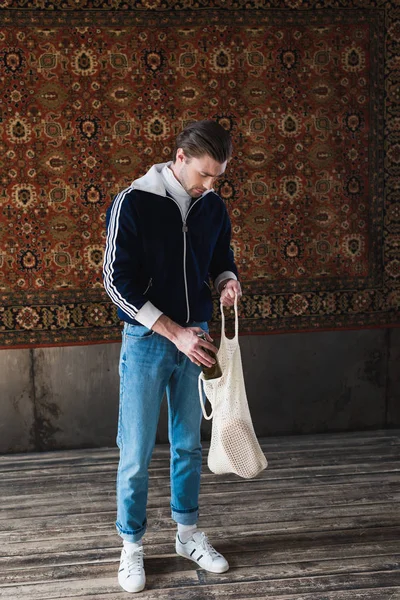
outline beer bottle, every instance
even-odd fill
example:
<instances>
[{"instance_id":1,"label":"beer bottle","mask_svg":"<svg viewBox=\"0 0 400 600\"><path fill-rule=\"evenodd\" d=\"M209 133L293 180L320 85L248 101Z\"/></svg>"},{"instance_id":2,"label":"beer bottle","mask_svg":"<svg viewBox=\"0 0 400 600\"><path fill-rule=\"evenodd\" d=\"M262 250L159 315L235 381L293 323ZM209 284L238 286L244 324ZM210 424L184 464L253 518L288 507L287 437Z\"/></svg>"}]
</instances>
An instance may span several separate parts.
<instances>
[{"instance_id":1,"label":"beer bottle","mask_svg":"<svg viewBox=\"0 0 400 600\"><path fill-rule=\"evenodd\" d=\"M204 379L209 380L218 378L222 376L222 371L217 359L216 355L211 351L208 348L202 347L205 352L210 356L215 359L215 363L209 367L202 364L201 367L204 375ZM208 341L204 333L198 335L202 340Z\"/></svg>"}]
</instances>

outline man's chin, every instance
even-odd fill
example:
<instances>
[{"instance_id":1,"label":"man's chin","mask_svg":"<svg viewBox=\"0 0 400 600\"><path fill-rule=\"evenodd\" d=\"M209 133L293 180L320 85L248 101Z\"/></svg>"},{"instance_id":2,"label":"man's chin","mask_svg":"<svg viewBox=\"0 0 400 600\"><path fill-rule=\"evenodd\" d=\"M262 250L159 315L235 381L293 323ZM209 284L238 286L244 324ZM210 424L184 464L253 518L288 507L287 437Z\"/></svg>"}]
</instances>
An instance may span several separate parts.
<instances>
[{"instance_id":1,"label":"man's chin","mask_svg":"<svg viewBox=\"0 0 400 600\"><path fill-rule=\"evenodd\" d=\"M192 191L191 189L190 195L194 198L198 198L204 194L205 190L201 190L193 189Z\"/></svg>"}]
</instances>

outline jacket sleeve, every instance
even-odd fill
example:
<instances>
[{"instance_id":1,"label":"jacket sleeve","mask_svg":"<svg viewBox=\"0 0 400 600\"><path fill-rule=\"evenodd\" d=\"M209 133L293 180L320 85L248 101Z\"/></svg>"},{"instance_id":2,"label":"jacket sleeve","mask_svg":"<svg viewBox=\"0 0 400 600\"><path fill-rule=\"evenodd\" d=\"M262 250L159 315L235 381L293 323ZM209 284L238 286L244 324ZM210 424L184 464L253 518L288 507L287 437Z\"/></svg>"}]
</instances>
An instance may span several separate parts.
<instances>
[{"instance_id":1,"label":"jacket sleeve","mask_svg":"<svg viewBox=\"0 0 400 600\"><path fill-rule=\"evenodd\" d=\"M134 210L134 204L130 201L133 189L129 188L116 196L113 203L107 212L107 234L103 270L104 287L114 304L129 317L136 320L150 329L162 313L150 302L146 298L144 294L147 282L143 282L142 265L142 247L138 225L138 220Z\"/></svg>"},{"instance_id":2,"label":"jacket sleeve","mask_svg":"<svg viewBox=\"0 0 400 600\"><path fill-rule=\"evenodd\" d=\"M234 278L238 279L238 271L234 259L234 255L231 246L231 226L228 214L224 205L223 206L223 221L214 251L210 265L210 275L214 285L219 284L224 279L233 274Z\"/></svg>"}]
</instances>

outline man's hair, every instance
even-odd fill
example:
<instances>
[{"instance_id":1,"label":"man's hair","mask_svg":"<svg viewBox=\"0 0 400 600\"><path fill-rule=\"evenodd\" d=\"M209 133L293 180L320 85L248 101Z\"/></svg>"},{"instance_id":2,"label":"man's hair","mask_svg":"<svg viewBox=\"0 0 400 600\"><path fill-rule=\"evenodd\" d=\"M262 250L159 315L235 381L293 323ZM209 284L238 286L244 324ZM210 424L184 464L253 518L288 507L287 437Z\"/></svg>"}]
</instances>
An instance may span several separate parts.
<instances>
[{"instance_id":1,"label":"man's hair","mask_svg":"<svg viewBox=\"0 0 400 600\"><path fill-rule=\"evenodd\" d=\"M213 159L221 164L229 160L232 154L232 143L230 133L215 121L209 120L203 120L191 123L177 136L173 156L173 162L176 162L176 155L178 148L182 148L185 154L189 158L199 158L205 155L209 155Z\"/></svg>"}]
</instances>

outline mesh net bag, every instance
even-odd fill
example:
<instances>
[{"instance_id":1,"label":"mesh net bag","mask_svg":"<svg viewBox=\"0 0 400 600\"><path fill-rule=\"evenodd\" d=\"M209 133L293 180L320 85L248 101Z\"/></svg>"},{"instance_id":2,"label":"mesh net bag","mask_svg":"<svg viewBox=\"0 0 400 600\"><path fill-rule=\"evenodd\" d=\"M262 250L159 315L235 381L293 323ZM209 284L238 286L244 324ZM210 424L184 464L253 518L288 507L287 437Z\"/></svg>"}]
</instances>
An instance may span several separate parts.
<instances>
[{"instance_id":1,"label":"mesh net bag","mask_svg":"<svg viewBox=\"0 0 400 600\"><path fill-rule=\"evenodd\" d=\"M243 478L253 478L267 467L267 460L261 449L254 431L246 394L238 336L238 314L236 297L235 302L235 335L231 340L225 336L225 320L222 304L221 309L222 326L221 331L221 342L217 356L223 375L217 379L206 380L201 372L199 379L199 391L203 413L206 419L213 419L212 425L211 442L208 457L208 468L216 474L234 473ZM212 408L211 414L207 415L204 405L201 390L201 384Z\"/></svg>"}]
</instances>

